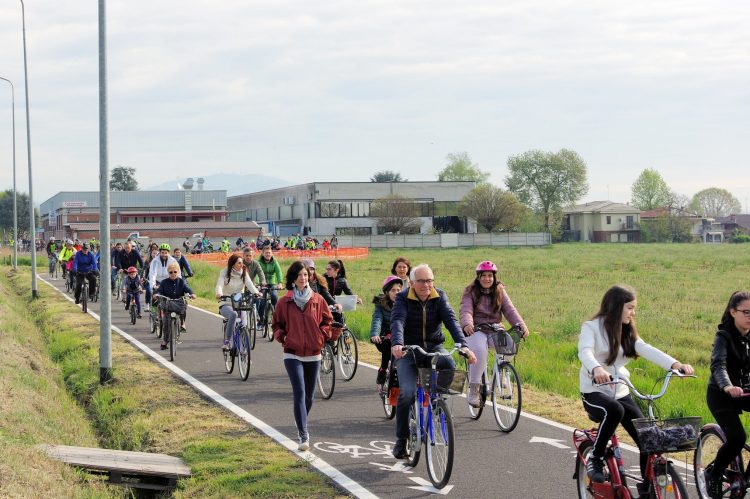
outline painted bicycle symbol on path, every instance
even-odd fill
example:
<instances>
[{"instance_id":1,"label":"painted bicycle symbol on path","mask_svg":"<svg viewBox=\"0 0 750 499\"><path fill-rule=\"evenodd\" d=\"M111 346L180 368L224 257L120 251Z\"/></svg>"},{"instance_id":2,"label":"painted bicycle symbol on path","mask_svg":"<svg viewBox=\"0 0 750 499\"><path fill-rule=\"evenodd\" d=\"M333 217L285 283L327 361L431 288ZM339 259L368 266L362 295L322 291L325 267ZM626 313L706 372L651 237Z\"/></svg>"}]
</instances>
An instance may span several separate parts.
<instances>
[{"instance_id":1,"label":"painted bicycle symbol on path","mask_svg":"<svg viewBox=\"0 0 750 499\"><path fill-rule=\"evenodd\" d=\"M369 442L369 448L355 444L349 445L332 442L318 442L314 443L314 447L318 450L323 452L341 454L347 454L354 458L362 458L368 456L386 456L392 458L392 450L394 442L376 440Z\"/></svg>"}]
</instances>

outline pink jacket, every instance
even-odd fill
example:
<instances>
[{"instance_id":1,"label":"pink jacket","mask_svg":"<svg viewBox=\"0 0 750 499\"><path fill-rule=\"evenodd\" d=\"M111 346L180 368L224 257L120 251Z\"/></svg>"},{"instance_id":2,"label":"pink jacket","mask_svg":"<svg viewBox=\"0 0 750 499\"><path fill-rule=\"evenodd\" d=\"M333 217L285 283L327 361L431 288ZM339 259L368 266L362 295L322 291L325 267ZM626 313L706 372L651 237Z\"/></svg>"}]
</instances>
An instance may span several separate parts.
<instances>
[{"instance_id":1,"label":"pink jacket","mask_svg":"<svg viewBox=\"0 0 750 499\"><path fill-rule=\"evenodd\" d=\"M493 306L491 302L490 295L482 295L479 302L474 306L472 299L471 287L466 288L462 296L459 312L460 325L462 329L467 325L472 325L484 323L494 324L502 322L504 316L507 322L512 326L519 323L523 323L523 319L517 311L502 285L498 285L498 289L502 291L502 303L500 308L497 312L493 311Z\"/></svg>"}]
</instances>

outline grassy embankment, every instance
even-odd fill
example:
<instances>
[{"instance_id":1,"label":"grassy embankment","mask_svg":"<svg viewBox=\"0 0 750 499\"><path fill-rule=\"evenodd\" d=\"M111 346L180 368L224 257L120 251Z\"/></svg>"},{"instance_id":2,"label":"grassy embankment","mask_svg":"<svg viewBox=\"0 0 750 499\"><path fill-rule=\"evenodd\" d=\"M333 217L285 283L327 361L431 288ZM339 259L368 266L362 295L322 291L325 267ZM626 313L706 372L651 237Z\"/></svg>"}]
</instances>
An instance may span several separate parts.
<instances>
[{"instance_id":1,"label":"grassy embankment","mask_svg":"<svg viewBox=\"0 0 750 499\"><path fill-rule=\"evenodd\" d=\"M193 470L193 478L180 482L174 497L330 497L338 494L324 478L292 454L201 397L113 334L114 382L105 387L98 384L98 323L43 284L39 285L40 299L29 304L29 269L23 269L15 276L4 266L0 279L0 349L4 357L0 372L0 451L5 457L0 463L0 496L27 497L42 490L49 497L89 497L124 496L122 489L106 487L98 482L89 482L85 475L41 456L32 446L41 443L63 444L166 453L182 457Z\"/></svg>"},{"instance_id":2,"label":"grassy embankment","mask_svg":"<svg viewBox=\"0 0 750 499\"><path fill-rule=\"evenodd\" d=\"M638 291L637 328L644 339L682 361L697 366L698 379L675 382L659 405L665 415L697 415L711 419L705 404L705 388L709 374L708 366L715 328L732 291L749 288L746 277L750 272L750 262L745 245L660 245L560 244L542 248L490 248L447 250L371 250L369 258L346 262L349 284L363 297L364 305L346 315L349 326L361 338L367 338L372 310L371 299L388 273L394 258L403 254L415 264L427 261L434 269L437 285L447 291L454 308L458 308L462 290L473 278L477 261L491 259L500 266L500 275L514 303L533 332L516 360L527 392L525 408L571 424L586 421L578 399L578 379L577 338L581 324L595 313L606 289L616 283L630 284ZM641 358L629 365L637 386L643 390L650 390L661 369ZM203 304L213 309L212 295L217 269L198 265L199 273L209 273L193 281ZM375 349L361 342L364 357L373 362ZM322 258L316 265L322 269L325 263ZM289 262L281 261L284 271Z\"/></svg>"}]
</instances>

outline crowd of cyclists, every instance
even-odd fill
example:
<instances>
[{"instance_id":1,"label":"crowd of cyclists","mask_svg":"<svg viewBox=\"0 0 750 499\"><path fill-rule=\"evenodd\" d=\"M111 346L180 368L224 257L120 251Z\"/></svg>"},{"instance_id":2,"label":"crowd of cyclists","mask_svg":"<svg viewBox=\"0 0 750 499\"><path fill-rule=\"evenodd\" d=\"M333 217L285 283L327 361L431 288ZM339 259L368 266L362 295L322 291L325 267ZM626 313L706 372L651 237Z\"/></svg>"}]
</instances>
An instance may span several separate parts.
<instances>
[{"instance_id":1,"label":"crowd of cyclists","mask_svg":"<svg viewBox=\"0 0 750 499\"><path fill-rule=\"evenodd\" d=\"M418 355L404 355L405 345L418 345L428 352L443 351L444 326L469 360L468 404L476 407L480 402L479 389L492 339L476 325L508 323L518 327L524 337L530 332L499 277L497 264L482 260L474 269L474 277L462 292L458 316L452 309L444 291L436 287L432 269L424 263L413 268L406 257L396 258L378 293L372 300L374 307L368 338L380 353L380 362L374 383L383 385L389 360L394 359L400 386L396 416L396 443L393 449L394 458L406 458L407 416L414 394L416 367L425 367L429 360ZM249 244L237 244L243 251L229 255L226 266L219 271L214 294L217 300L238 292L255 296L260 319L268 301L275 306L272 327L275 339L283 345L283 360L292 386L294 411L300 450L310 449L310 435L307 425L323 344L335 334L332 327L341 309L334 296L355 294L349 285L343 261L329 260L322 275L317 272L314 259L295 260L285 273L273 253L275 245L269 237ZM635 322L636 294L632 288L619 284L606 291L596 314L582 325L577 351L581 363L579 381L584 410L599 426L592 455L585 466L591 482L603 482L604 454L607 443L620 423L638 444L632 420L644 417L626 387L609 383L613 376L630 377L626 362L640 356L664 368L693 374L693 368L643 341L637 331ZM731 295L715 337L707 395L708 407L728 438L705 476L710 498L723 497L722 476L733 457L740 451L747 438L738 414L750 411L750 397L743 396L750 390L750 293L738 291ZM135 306L141 318L140 291L145 292L147 305L159 294L173 298L196 296L185 280L194 274L181 248L171 249L168 244L150 244L143 259L133 241L112 247L110 277L114 287L118 274L125 276L121 283L125 307ZM76 276L75 295L78 303L83 278L89 279L89 291L97 292L93 278L98 275L100 250L98 241L50 240L47 247L51 275L58 262L63 270L63 277ZM228 351L237 314L227 302L219 302L219 314L228 320L220 348ZM441 358L444 367L454 368L453 359ZM185 331L185 311L181 312L181 330ZM650 492L639 485L639 492L644 498ZM287 291L280 299L279 289ZM641 454L642 470L646 456ZM261 254L254 258L257 246Z\"/></svg>"}]
</instances>

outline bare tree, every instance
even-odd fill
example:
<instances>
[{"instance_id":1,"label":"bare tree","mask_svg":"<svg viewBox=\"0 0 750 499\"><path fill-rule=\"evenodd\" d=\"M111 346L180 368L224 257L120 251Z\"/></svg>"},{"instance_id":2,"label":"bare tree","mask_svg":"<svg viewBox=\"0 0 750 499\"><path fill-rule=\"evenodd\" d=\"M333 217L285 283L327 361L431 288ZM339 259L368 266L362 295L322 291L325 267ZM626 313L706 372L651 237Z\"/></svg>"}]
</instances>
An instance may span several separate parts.
<instances>
[{"instance_id":1,"label":"bare tree","mask_svg":"<svg viewBox=\"0 0 750 499\"><path fill-rule=\"evenodd\" d=\"M393 194L373 201L370 207L370 216L375 219L378 227L382 232L389 233L402 233L407 234L414 233L418 233L421 226L421 221L419 218L419 209L417 203L412 199L397 194Z\"/></svg>"},{"instance_id":2,"label":"bare tree","mask_svg":"<svg viewBox=\"0 0 750 499\"><path fill-rule=\"evenodd\" d=\"M459 214L473 219L489 232L497 229L504 230L512 229L518 226L524 213L525 207L513 194L491 184L482 184L473 189L464 196L459 207Z\"/></svg>"}]
</instances>

